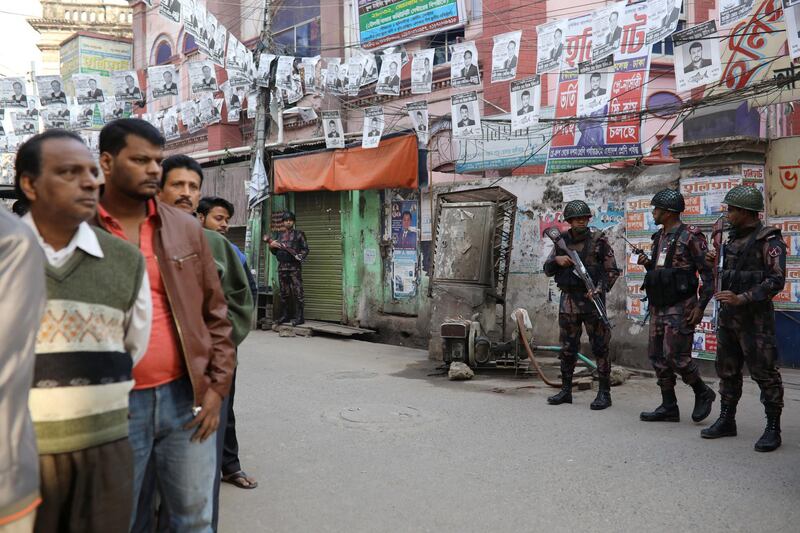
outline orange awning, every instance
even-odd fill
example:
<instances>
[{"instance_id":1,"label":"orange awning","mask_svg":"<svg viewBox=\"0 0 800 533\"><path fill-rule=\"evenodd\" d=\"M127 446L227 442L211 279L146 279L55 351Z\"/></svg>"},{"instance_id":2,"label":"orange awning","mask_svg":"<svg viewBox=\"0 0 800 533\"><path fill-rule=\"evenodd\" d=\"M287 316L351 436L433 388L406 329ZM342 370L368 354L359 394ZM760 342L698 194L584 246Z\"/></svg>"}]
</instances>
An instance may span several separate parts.
<instances>
[{"instance_id":1,"label":"orange awning","mask_svg":"<svg viewBox=\"0 0 800 533\"><path fill-rule=\"evenodd\" d=\"M418 188L418 152L417 137L413 134L382 139L378 148L368 149L357 147L286 156L274 157L273 162L274 190L278 194L289 192L299 192L323 190L335 191L398 188Z\"/></svg>"}]
</instances>

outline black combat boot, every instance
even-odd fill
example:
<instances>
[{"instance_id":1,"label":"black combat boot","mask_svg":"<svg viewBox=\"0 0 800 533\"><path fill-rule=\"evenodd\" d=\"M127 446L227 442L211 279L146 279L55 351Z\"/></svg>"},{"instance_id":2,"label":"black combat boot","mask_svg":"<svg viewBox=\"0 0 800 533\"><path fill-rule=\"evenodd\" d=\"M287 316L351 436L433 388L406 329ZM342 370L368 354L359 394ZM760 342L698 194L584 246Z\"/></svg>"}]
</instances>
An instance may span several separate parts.
<instances>
[{"instance_id":1,"label":"black combat boot","mask_svg":"<svg viewBox=\"0 0 800 533\"><path fill-rule=\"evenodd\" d=\"M640 420L654 422L662 421L667 422L679 422L680 418L679 409L674 389L666 390L662 389L662 404L653 411L640 413Z\"/></svg>"},{"instance_id":2,"label":"black combat boot","mask_svg":"<svg viewBox=\"0 0 800 533\"><path fill-rule=\"evenodd\" d=\"M757 442L754 447L755 450L761 452L769 452L774 450L781 446L781 437L780 420L781 412L778 408L778 410L767 411L767 422L765 430L761 437Z\"/></svg>"},{"instance_id":3,"label":"black combat boot","mask_svg":"<svg viewBox=\"0 0 800 533\"><path fill-rule=\"evenodd\" d=\"M701 430L701 438L712 439L737 435L737 429L735 420L736 406L732 404L721 402L720 414L718 419L708 428Z\"/></svg>"},{"instance_id":4,"label":"black combat boot","mask_svg":"<svg viewBox=\"0 0 800 533\"><path fill-rule=\"evenodd\" d=\"M274 323L279 325L283 324L289 321L289 316L288 307L286 306L282 306L281 310L281 314Z\"/></svg>"},{"instance_id":5,"label":"black combat boot","mask_svg":"<svg viewBox=\"0 0 800 533\"><path fill-rule=\"evenodd\" d=\"M694 422L700 422L708 417L711 411L716 395L710 387L701 380L691 386L695 393L695 405L691 417Z\"/></svg>"},{"instance_id":6,"label":"black combat boot","mask_svg":"<svg viewBox=\"0 0 800 533\"><path fill-rule=\"evenodd\" d=\"M565 403L572 404L572 388L573 374L562 374L562 388L560 392L552 396L547 399L548 404L553 405L557 405Z\"/></svg>"},{"instance_id":7,"label":"black combat boot","mask_svg":"<svg viewBox=\"0 0 800 533\"><path fill-rule=\"evenodd\" d=\"M297 326L302 324L305 322L304 317L304 306L301 304L297 304L297 312L295 318L291 322L291 326Z\"/></svg>"},{"instance_id":8,"label":"black combat boot","mask_svg":"<svg viewBox=\"0 0 800 533\"><path fill-rule=\"evenodd\" d=\"M597 395L594 401L590 405L590 410L602 410L611 406L612 404L610 392L610 377L601 377L599 380L599 387Z\"/></svg>"}]
</instances>

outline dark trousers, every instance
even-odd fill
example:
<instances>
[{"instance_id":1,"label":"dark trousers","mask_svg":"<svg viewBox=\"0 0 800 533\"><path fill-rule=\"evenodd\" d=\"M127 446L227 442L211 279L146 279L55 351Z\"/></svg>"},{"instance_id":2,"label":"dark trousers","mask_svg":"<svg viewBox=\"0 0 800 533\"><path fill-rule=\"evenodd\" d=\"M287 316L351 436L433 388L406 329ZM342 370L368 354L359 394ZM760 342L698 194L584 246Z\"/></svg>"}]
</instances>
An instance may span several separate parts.
<instances>
[{"instance_id":1,"label":"dark trousers","mask_svg":"<svg viewBox=\"0 0 800 533\"><path fill-rule=\"evenodd\" d=\"M680 375L686 384L692 385L701 380L698 367L691 356L692 343L694 335L694 328L686 326L684 322L684 315L680 314L668 315L652 315L651 320L649 334L648 356L657 376L657 381L662 390L673 390L677 382L676 373Z\"/></svg>"},{"instance_id":2,"label":"dark trousers","mask_svg":"<svg viewBox=\"0 0 800 533\"><path fill-rule=\"evenodd\" d=\"M42 504L38 508L35 523L35 532L40 533L92 533L125 532L129 530L133 499L133 459L130 441L126 438L109 443L73 452L40 455L40 468Z\"/></svg>"},{"instance_id":3,"label":"dark trousers","mask_svg":"<svg viewBox=\"0 0 800 533\"><path fill-rule=\"evenodd\" d=\"M289 307L289 303L293 298L294 302L294 311L296 315L299 309L302 309L304 305L304 290L302 280L302 271L298 269L296 270L279 270L278 274L279 278L279 295L282 307L282 311L288 315Z\"/></svg>"},{"instance_id":4,"label":"dark trousers","mask_svg":"<svg viewBox=\"0 0 800 533\"><path fill-rule=\"evenodd\" d=\"M590 340L593 355L596 359L598 375L607 378L610 374L610 364L608 355L611 333L596 313L559 313L560 340L561 348L560 358L562 375L572 375L576 364L583 328L585 328Z\"/></svg>"},{"instance_id":5,"label":"dark trousers","mask_svg":"<svg viewBox=\"0 0 800 533\"><path fill-rule=\"evenodd\" d=\"M236 371L235 369L229 394L224 400L221 410L220 421L216 436L217 442L217 469L214 490L214 509L212 523L213 530L217 531L219 516L219 497L221 477L235 473L241 470L238 454L238 441L236 436L234 406Z\"/></svg>"},{"instance_id":6,"label":"dark trousers","mask_svg":"<svg viewBox=\"0 0 800 533\"><path fill-rule=\"evenodd\" d=\"M715 367L720 380L719 389L722 402L736 405L741 397L743 380L742 369L745 362L752 377L761 389L761 401L767 413L781 412L783 405L783 389L781 376L776 366L777 350L773 321L754 321L749 328L735 328L724 326L719 327L717 339L718 344Z\"/></svg>"}]
</instances>

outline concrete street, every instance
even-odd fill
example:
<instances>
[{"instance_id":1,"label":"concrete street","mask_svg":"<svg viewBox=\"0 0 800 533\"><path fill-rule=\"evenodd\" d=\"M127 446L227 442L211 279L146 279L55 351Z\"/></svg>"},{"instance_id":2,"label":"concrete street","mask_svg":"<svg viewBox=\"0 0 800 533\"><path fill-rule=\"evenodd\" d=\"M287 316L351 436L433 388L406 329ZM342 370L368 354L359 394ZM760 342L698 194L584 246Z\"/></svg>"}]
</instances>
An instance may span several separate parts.
<instances>
[{"instance_id":1,"label":"concrete street","mask_svg":"<svg viewBox=\"0 0 800 533\"><path fill-rule=\"evenodd\" d=\"M220 532L450 532L671 531L800 531L800 375L784 373L787 386L783 426L783 447L772 453L755 453L753 445L763 430L764 419L756 386L747 379L738 417L739 437L711 441L700 439L698 431L716 418L719 402L705 424L691 423L692 391L679 382L681 423L645 423L638 420L639 411L653 408L661 401L654 379L634 378L612 391L614 406L600 413L588 410L595 391L576 391L574 405L547 406L544 398L554 392L540 381L515 379L512 375L478 375L473 381L457 383L429 375L436 367L422 350L331 338L280 338L276 333L252 332L239 351L236 416L243 468L261 483L256 490L242 490L223 483Z\"/></svg>"}]
</instances>

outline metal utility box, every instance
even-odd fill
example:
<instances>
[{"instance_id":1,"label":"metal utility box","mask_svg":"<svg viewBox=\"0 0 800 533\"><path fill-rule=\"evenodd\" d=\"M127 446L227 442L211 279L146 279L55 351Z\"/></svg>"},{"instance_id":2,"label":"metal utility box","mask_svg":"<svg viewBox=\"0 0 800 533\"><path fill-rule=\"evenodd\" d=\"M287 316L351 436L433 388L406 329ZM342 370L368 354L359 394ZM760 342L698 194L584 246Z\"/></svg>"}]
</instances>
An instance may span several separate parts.
<instances>
[{"instance_id":1,"label":"metal utility box","mask_svg":"<svg viewBox=\"0 0 800 533\"><path fill-rule=\"evenodd\" d=\"M493 286L494 278L492 270L493 265L492 242L496 205L490 202L465 203L444 203L440 210L434 261L435 266L433 282L471 283L487 286Z\"/></svg>"}]
</instances>

